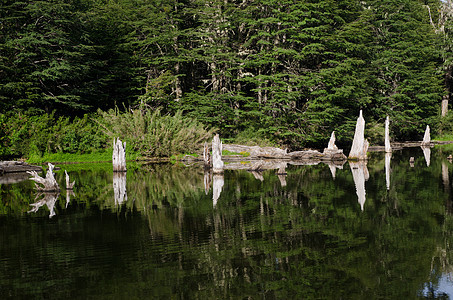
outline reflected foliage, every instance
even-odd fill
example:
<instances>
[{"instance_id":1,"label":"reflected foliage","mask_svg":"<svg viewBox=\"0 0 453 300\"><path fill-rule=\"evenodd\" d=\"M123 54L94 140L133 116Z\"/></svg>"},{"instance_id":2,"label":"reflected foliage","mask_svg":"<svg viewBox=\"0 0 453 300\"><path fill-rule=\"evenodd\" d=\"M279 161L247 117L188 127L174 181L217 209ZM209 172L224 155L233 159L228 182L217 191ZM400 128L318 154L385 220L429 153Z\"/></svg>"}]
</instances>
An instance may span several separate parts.
<instances>
[{"instance_id":1,"label":"reflected foliage","mask_svg":"<svg viewBox=\"0 0 453 300\"><path fill-rule=\"evenodd\" d=\"M205 195L203 166L184 167L166 164L138 165L128 166L126 177L127 199L122 205L115 203L112 168L91 170L89 166L73 167L68 173L77 182L69 206L61 195L55 206L58 213L50 220L46 211L26 215L35 196L27 191L28 182L0 187L2 198L0 224L3 234L0 243L0 271L1 296L16 297L39 295L50 298L99 296L103 297L222 298L254 298L279 299L294 298L401 299L422 297L441 298L446 295L439 285L447 274L453 275L452 238L453 229L451 181L445 181L445 174L452 176L453 165L446 159L449 149L432 149L430 167L427 167L421 148L393 152L389 190L386 183L384 153L373 153L367 165L369 179L365 181L366 199L362 211L358 199L351 169L347 164L333 178L328 165L302 166L289 165L287 169L286 186L282 187L275 170L262 172L262 182L246 171L225 171L222 191L215 207L212 201L212 189ZM408 163L411 156L415 157L414 168ZM62 174L57 173L57 180L64 179Z\"/></svg>"}]
</instances>

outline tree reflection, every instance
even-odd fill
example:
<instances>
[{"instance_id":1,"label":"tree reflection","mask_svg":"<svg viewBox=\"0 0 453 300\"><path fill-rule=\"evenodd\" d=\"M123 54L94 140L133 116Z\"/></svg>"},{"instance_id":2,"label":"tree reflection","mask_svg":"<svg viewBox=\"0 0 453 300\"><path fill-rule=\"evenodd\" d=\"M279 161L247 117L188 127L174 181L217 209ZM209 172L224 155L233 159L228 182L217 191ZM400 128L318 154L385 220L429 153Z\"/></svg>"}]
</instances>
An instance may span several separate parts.
<instances>
[{"instance_id":1,"label":"tree reflection","mask_svg":"<svg viewBox=\"0 0 453 300\"><path fill-rule=\"evenodd\" d=\"M57 201L59 195L58 191L57 193L53 192L41 192L36 195L34 203L30 204L33 208L27 213L36 213L41 207L45 205L48 207L49 211L49 218L52 218L55 214L55 205ZM40 199L38 198L43 197Z\"/></svg>"}]
</instances>

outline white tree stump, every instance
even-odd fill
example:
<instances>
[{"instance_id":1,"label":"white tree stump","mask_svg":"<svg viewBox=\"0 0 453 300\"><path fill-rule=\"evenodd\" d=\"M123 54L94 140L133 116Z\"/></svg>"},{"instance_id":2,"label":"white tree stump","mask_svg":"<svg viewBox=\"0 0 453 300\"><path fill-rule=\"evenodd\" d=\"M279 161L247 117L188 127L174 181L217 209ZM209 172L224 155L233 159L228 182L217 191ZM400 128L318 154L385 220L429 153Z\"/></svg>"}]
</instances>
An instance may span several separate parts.
<instances>
[{"instance_id":1,"label":"white tree stump","mask_svg":"<svg viewBox=\"0 0 453 300\"><path fill-rule=\"evenodd\" d=\"M428 124L426 127L426 128L424 136L422 143L422 146L426 146L430 145L431 141L430 136L430 128Z\"/></svg>"},{"instance_id":2,"label":"white tree stump","mask_svg":"<svg viewBox=\"0 0 453 300\"><path fill-rule=\"evenodd\" d=\"M65 169L66 185L66 189L68 190L72 190L74 186L75 182L74 180L71 184L69 177L69 176L66 170Z\"/></svg>"},{"instance_id":3,"label":"white tree stump","mask_svg":"<svg viewBox=\"0 0 453 300\"><path fill-rule=\"evenodd\" d=\"M126 166L126 155L125 157L126 142L122 143L120 139L118 138L119 139L114 139L113 144L113 152L112 157L113 171L116 172L125 172L127 171Z\"/></svg>"},{"instance_id":4,"label":"white tree stump","mask_svg":"<svg viewBox=\"0 0 453 300\"><path fill-rule=\"evenodd\" d=\"M389 130L389 116L387 116L385 122L385 152L390 153L392 152L391 143L390 145Z\"/></svg>"},{"instance_id":5,"label":"white tree stump","mask_svg":"<svg viewBox=\"0 0 453 300\"><path fill-rule=\"evenodd\" d=\"M216 134L213 139L212 144L212 155L213 173L216 174L223 173L224 164L221 157L222 153L222 143L220 139L218 134Z\"/></svg>"},{"instance_id":6,"label":"white tree stump","mask_svg":"<svg viewBox=\"0 0 453 300\"><path fill-rule=\"evenodd\" d=\"M54 167L55 166L50 163L48 163L48 168L45 179L38 175L36 171L28 171L26 172L34 177L28 178L31 180L35 181L35 186L37 190L45 192L55 192L60 191L59 185L58 184L54 177L53 171Z\"/></svg>"},{"instance_id":7,"label":"white tree stump","mask_svg":"<svg viewBox=\"0 0 453 300\"><path fill-rule=\"evenodd\" d=\"M360 110L359 116L357 120L356 126L353 143L349 154L349 158L355 160L366 160L367 158L367 152L369 144L367 140L365 140L364 135L365 125L365 121L362 115L362 110Z\"/></svg>"},{"instance_id":8,"label":"white tree stump","mask_svg":"<svg viewBox=\"0 0 453 300\"><path fill-rule=\"evenodd\" d=\"M338 148L335 144L336 136L335 138L335 133L336 132L332 131L330 139L328 145L327 149L330 150L338 150Z\"/></svg>"}]
</instances>

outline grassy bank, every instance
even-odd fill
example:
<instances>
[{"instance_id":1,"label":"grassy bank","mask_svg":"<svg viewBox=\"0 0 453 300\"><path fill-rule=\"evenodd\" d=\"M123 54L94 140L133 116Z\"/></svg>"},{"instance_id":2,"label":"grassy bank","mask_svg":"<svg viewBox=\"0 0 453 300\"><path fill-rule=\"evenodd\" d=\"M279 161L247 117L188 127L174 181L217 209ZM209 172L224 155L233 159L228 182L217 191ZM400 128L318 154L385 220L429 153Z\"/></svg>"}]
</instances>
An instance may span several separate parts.
<instances>
[{"instance_id":1,"label":"grassy bank","mask_svg":"<svg viewBox=\"0 0 453 300\"><path fill-rule=\"evenodd\" d=\"M37 164L45 163L49 162L54 163L65 163L78 162L76 163L85 162L110 162L112 159L112 149L100 152L83 154L69 153L47 153L41 156L33 154L26 160L28 163ZM133 153L126 153L126 160L136 160L140 159L140 155Z\"/></svg>"}]
</instances>

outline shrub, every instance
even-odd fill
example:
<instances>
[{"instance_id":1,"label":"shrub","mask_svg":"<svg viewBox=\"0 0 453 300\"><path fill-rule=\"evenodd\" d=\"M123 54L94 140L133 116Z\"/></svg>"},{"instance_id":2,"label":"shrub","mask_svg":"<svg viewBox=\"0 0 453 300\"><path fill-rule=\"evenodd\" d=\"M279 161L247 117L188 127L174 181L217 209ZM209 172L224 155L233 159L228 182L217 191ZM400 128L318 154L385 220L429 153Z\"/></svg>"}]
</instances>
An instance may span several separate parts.
<instances>
[{"instance_id":1,"label":"shrub","mask_svg":"<svg viewBox=\"0 0 453 300\"><path fill-rule=\"evenodd\" d=\"M104 132L112 139L117 136L128 144L130 149L144 156L164 156L168 157L174 154L193 152L199 150L207 139L211 138L215 130L214 129L206 130L203 125L194 119L183 116L181 111L177 111L174 116L166 115L162 115L159 109L152 112L150 109L143 106L138 109L129 109L122 113L117 109L112 109L106 112L98 111L100 118L98 122L104 128Z\"/></svg>"}]
</instances>

